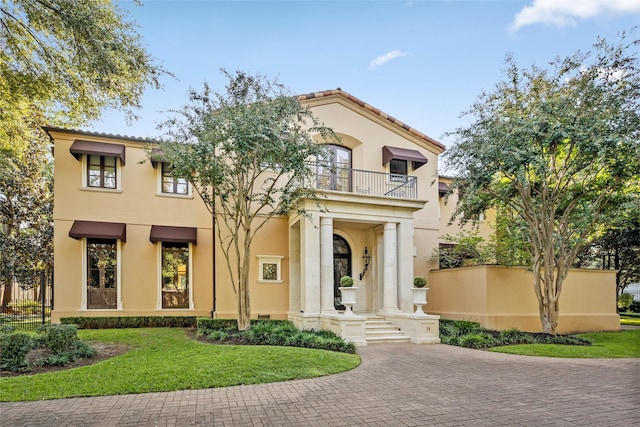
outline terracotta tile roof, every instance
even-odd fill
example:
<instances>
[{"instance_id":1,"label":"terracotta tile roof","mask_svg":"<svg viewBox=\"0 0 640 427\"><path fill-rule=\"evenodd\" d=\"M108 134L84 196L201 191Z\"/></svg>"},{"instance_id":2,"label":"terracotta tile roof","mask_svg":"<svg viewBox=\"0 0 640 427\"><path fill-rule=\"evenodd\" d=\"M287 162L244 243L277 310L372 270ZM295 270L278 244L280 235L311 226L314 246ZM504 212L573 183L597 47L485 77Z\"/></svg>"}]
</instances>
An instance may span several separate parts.
<instances>
[{"instance_id":1,"label":"terracotta tile roof","mask_svg":"<svg viewBox=\"0 0 640 427\"><path fill-rule=\"evenodd\" d=\"M148 138L132 136L117 134L100 132L88 131L80 129L66 128L51 126L42 126L43 130L48 133L51 131L55 131L87 136L100 137L114 139L118 139L130 141L134 142L147 143L156 143L160 140L153 138Z\"/></svg>"},{"instance_id":2,"label":"terracotta tile roof","mask_svg":"<svg viewBox=\"0 0 640 427\"><path fill-rule=\"evenodd\" d=\"M317 98L339 95L383 118L424 140L437 147L444 150L445 146L441 143L412 127L374 107L366 103L358 98L339 88L335 90L327 90L319 92L315 92L298 96L298 100L301 101L309 100Z\"/></svg>"}]
</instances>

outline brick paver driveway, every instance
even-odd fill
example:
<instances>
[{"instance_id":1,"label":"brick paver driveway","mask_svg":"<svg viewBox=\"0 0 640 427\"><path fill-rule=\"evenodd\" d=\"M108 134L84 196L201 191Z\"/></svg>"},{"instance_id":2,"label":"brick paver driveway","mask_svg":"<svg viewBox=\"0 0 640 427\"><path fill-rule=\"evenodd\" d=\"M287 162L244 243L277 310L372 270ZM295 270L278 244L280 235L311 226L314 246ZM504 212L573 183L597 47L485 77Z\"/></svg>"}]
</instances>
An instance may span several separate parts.
<instances>
[{"instance_id":1,"label":"brick paver driveway","mask_svg":"<svg viewBox=\"0 0 640 427\"><path fill-rule=\"evenodd\" d=\"M349 372L316 379L214 389L20 403L0 403L0 423L4 426L113 426L154 425L305 426L512 426L516 425L537 426L623 426L640 425L640 359L557 359L504 355L443 345L379 344L360 349L362 365Z\"/></svg>"}]
</instances>

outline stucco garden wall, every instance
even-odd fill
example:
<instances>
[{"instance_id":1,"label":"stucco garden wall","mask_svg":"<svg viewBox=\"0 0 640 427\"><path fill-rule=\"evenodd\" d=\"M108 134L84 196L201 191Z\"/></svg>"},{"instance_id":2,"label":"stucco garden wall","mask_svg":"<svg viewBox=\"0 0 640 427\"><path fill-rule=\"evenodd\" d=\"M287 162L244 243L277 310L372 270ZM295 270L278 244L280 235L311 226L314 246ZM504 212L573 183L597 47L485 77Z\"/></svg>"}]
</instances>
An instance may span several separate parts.
<instances>
[{"instance_id":1,"label":"stucco garden wall","mask_svg":"<svg viewBox=\"0 0 640 427\"><path fill-rule=\"evenodd\" d=\"M530 332L542 332L537 300L533 287L533 274L524 268L496 266L471 266L452 269L434 270L430 272L428 302L424 312L440 315L442 319L467 320L480 322L483 327L499 330L514 328ZM598 331L620 331L620 324L616 309L615 271L573 269L564 282L560 298L560 316L557 333L563 333Z\"/></svg>"}]
</instances>

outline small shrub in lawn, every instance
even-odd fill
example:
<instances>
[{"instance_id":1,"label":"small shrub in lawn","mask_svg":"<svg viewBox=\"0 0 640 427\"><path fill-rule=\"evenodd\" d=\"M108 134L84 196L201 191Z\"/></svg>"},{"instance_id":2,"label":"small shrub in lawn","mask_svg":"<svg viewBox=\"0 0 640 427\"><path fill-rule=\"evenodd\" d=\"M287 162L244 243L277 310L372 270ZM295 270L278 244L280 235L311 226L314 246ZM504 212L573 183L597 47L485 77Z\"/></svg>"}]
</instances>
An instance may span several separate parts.
<instances>
[{"instance_id":1,"label":"small shrub in lawn","mask_svg":"<svg viewBox=\"0 0 640 427\"><path fill-rule=\"evenodd\" d=\"M39 346L49 349L53 354L59 354L68 351L75 342L78 341L77 333L78 325L66 324L50 324L41 326L36 330L42 335L38 340Z\"/></svg>"},{"instance_id":2,"label":"small shrub in lawn","mask_svg":"<svg viewBox=\"0 0 640 427\"><path fill-rule=\"evenodd\" d=\"M230 334L225 331L221 330L215 330L208 332L206 335L207 339L208 339L212 341L222 341L226 340L229 336L229 335Z\"/></svg>"},{"instance_id":3,"label":"small shrub in lawn","mask_svg":"<svg viewBox=\"0 0 640 427\"><path fill-rule=\"evenodd\" d=\"M635 313L640 313L640 301L633 301L635 302L631 303L628 309L630 312Z\"/></svg>"},{"instance_id":4,"label":"small shrub in lawn","mask_svg":"<svg viewBox=\"0 0 640 427\"><path fill-rule=\"evenodd\" d=\"M485 333L476 333L474 334L469 334L465 335L460 338L460 346L477 349L484 348L488 348L496 346L498 342L494 337L489 334Z\"/></svg>"},{"instance_id":5,"label":"small shrub in lawn","mask_svg":"<svg viewBox=\"0 0 640 427\"><path fill-rule=\"evenodd\" d=\"M500 331L498 336L498 340L501 344L505 345L518 344L530 344L535 342L535 339L529 334L521 331L516 328Z\"/></svg>"},{"instance_id":6,"label":"small shrub in lawn","mask_svg":"<svg viewBox=\"0 0 640 427\"><path fill-rule=\"evenodd\" d=\"M12 334L2 334L0 337L0 368L15 372L24 372L30 369L27 357L28 353L34 346L34 342L33 338L26 334L18 333Z\"/></svg>"}]
</instances>

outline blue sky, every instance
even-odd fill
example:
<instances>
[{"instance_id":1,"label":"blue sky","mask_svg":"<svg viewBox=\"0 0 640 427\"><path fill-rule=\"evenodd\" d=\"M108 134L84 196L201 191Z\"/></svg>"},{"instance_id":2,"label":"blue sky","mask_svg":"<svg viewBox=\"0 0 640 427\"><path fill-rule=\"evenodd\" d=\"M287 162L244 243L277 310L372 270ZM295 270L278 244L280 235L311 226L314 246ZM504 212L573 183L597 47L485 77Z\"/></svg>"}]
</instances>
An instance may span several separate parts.
<instances>
[{"instance_id":1,"label":"blue sky","mask_svg":"<svg viewBox=\"0 0 640 427\"><path fill-rule=\"evenodd\" d=\"M136 22L147 49L164 67L177 77L163 77L164 90L147 89L139 119L129 126L121 113L106 111L102 120L87 126L88 130L142 137L160 136L156 124L168 116L166 110L179 108L186 103L188 87L201 88L206 80L213 88L222 89L226 81L218 70L241 70L277 78L296 94L340 88L447 145L454 141L443 134L464 124L467 119L459 117L484 90L491 90L500 79L506 54L511 52L520 66L545 65L555 57L589 50L599 35L614 41L618 33L640 23L640 0L633 0L395 1L173 1L143 0L143 6L135 6L131 1L118 1L119 6L130 12L130 18Z\"/></svg>"}]
</instances>

